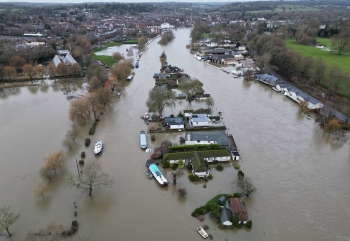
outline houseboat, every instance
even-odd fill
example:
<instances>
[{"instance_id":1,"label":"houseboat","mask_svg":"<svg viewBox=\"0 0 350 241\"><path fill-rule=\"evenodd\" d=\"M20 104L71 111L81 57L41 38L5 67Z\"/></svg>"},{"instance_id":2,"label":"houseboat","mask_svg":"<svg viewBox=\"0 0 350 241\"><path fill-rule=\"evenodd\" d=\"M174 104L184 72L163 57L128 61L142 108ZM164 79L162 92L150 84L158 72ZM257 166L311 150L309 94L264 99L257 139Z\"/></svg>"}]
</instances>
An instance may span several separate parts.
<instances>
[{"instance_id":1,"label":"houseboat","mask_svg":"<svg viewBox=\"0 0 350 241\"><path fill-rule=\"evenodd\" d=\"M139 58L141 58L141 57L143 53L144 52L140 52L139 54Z\"/></svg>"},{"instance_id":2,"label":"houseboat","mask_svg":"<svg viewBox=\"0 0 350 241\"><path fill-rule=\"evenodd\" d=\"M141 131L140 134L140 146L142 149L146 149L147 147L147 137L145 131Z\"/></svg>"},{"instance_id":3,"label":"houseboat","mask_svg":"<svg viewBox=\"0 0 350 241\"><path fill-rule=\"evenodd\" d=\"M153 163L149 165L149 169L151 172L153 176L161 187L162 186L168 185L168 183L167 179L166 179L158 168L156 164L154 163Z\"/></svg>"},{"instance_id":4,"label":"houseboat","mask_svg":"<svg viewBox=\"0 0 350 241\"><path fill-rule=\"evenodd\" d=\"M137 69L139 66L139 61L136 61L135 66Z\"/></svg>"},{"instance_id":5,"label":"houseboat","mask_svg":"<svg viewBox=\"0 0 350 241\"><path fill-rule=\"evenodd\" d=\"M131 81L133 79L134 75L129 75L126 80L129 81Z\"/></svg>"}]
</instances>

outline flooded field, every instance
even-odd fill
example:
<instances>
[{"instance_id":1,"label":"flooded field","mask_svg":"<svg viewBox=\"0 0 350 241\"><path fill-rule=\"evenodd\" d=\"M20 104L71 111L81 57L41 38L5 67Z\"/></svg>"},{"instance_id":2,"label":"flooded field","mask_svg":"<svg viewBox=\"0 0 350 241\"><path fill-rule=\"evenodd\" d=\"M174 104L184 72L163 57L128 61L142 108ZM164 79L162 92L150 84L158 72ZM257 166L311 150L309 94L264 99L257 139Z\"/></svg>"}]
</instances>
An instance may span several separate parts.
<instances>
[{"instance_id":1,"label":"flooded field","mask_svg":"<svg viewBox=\"0 0 350 241\"><path fill-rule=\"evenodd\" d=\"M328 134L323 132L313 120L308 120L295 104L270 88L256 82L246 82L194 58L185 47L189 42L190 29L176 30L174 41L165 47L152 42L144 52L133 80L125 85L120 99L104 113L94 135L89 136L88 131L92 123L79 127L80 133L76 144L71 151L65 150L68 158L67 170L56 177L44 201L33 197L32 191L40 180L38 172L46 155L62 149L61 143L65 132L74 125L68 120L69 102L63 88L50 86L12 88L0 90L0 145L2 166L0 170L0 205L11 205L12 210L21 213L21 217L11 228L13 235L12 240L23 240L28 230L37 230L52 222L68 226L75 218L79 223L79 230L75 237L84 237L90 240L202 240L194 228L205 224L209 225L208 233L212 234L215 240L282 240L286 241L305 240L350 240L348 225L350 218L350 174L349 141L333 141ZM166 188L158 187L155 181L147 178L145 163L150 155L139 148L139 132L148 128L140 118L147 109L145 103L149 91L154 85L153 74L160 71L159 55L164 51L168 57L168 62L183 69L191 76L203 82L204 88L215 100L214 113L221 111L229 133L233 134L242 158L241 169L254 181L258 191L246 200L247 209L254 226L251 230L222 230L208 217L202 222L190 216L191 212L217 194L235 192L232 183L238 172L229 164L224 165L223 173L213 170L213 178L204 189L202 183L190 183L186 174L179 178L176 187L171 184ZM67 176L77 173L76 162L83 150L87 153L87 160L94 158L92 146L86 148L83 141L88 137L94 142L101 139L106 144L103 152L97 159L116 182L109 188L94 190L91 198L75 189L70 189L66 184ZM174 109L165 109L164 115L177 114L184 109L206 107L204 102L196 101L189 106L185 100L180 100ZM156 134L156 141L150 144L157 147L163 139L179 143L179 137L185 133ZM179 199L175 193L178 187L185 187L187 191L186 199ZM171 169L163 171L167 179L171 181ZM70 86L79 92L84 85ZM78 216L74 217L74 201ZM8 240L3 235L0 240Z\"/></svg>"}]
</instances>

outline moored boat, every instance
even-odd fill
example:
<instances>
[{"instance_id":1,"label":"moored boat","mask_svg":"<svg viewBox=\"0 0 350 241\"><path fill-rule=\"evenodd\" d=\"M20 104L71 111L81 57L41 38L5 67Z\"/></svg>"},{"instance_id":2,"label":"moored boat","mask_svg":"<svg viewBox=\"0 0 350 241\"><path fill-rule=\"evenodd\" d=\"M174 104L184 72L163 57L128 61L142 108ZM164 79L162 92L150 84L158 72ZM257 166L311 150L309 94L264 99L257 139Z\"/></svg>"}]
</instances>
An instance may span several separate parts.
<instances>
[{"instance_id":1,"label":"moored boat","mask_svg":"<svg viewBox=\"0 0 350 241\"><path fill-rule=\"evenodd\" d=\"M147 170L146 174L148 178L151 178L149 179L153 178L153 175L150 170Z\"/></svg>"},{"instance_id":2,"label":"moored boat","mask_svg":"<svg viewBox=\"0 0 350 241\"><path fill-rule=\"evenodd\" d=\"M197 229L196 227L197 232L205 239L208 238L208 234L206 232L202 227L198 227Z\"/></svg>"},{"instance_id":3,"label":"moored boat","mask_svg":"<svg viewBox=\"0 0 350 241\"><path fill-rule=\"evenodd\" d=\"M129 81L131 81L133 79L134 75L129 75L126 80Z\"/></svg>"},{"instance_id":4,"label":"moored boat","mask_svg":"<svg viewBox=\"0 0 350 241\"><path fill-rule=\"evenodd\" d=\"M158 168L156 164L154 163L153 163L149 165L149 169L151 172L153 176L161 187L162 186L168 185L168 181L167 180Z\"/></svg>"},{"instance_id":5,"label":"moored boat","mask_svg":"<svg viewBox=\"0 0 350 241\"><path fill-rule=\"evenodd\" d=\"M137 69L139 66L139 61L136 61L135 66Z\"/></svg>"},{"instance_id":6,"label":"moored boat","mask_svg":"<svg viewBox=\"0 0 350 241\"><path fill-rule=\"evenodd\" d=\"M103 144L101 140L97 142L96 141L94 148L94 154L97 155L101 153L103 149Z\"/></svg>"},{"instance_id":7,"label":"moored boat","mask_svg":"<svg viewBox=\"0 0 350 241\"><path fill-rule=\"evenodd\" d=\"M142 149L146 149L147 147L147 139L145 131L141 131L140 134L140 146Z\"/></svg>"}]
</instances>

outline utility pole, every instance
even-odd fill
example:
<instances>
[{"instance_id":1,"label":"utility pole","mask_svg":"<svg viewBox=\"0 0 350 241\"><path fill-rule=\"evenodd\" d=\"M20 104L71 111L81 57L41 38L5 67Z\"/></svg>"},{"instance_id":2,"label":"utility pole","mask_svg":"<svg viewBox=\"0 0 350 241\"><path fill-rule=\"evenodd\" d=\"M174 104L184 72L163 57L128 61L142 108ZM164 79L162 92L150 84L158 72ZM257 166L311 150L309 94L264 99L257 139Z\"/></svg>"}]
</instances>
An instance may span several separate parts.
<instances>
[{"instance_id":1,"label":"utility pole","mask_svg":"<svg viewBox=\"0 0 350 241\"><path fill-rule=\"evenodd\" d=\"M80 176L79 167L78 162L76 158L77 169L79 178L80 178Z\"/></svg>"}]
</instances>

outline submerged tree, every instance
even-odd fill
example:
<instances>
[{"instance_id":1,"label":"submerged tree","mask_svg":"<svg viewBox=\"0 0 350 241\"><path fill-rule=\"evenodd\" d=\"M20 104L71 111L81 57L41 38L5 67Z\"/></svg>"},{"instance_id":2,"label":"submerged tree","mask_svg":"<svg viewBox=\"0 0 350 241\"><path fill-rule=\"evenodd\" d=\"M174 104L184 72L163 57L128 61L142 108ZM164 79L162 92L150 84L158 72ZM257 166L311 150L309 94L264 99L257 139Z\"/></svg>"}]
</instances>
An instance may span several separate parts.
<instances>
[{"instance_id":1,"label":"submerged tree","mask_svg":"<svg viewBox=\"0 0 350 241\"><path fill-rule=\"evenodd\" d=\"M245 177L245 178L238 180L237 184L241 189L243 195L249 196L251 193L256 192L257 189L256 188L252 181L249 177Z\"/></svg>"},{"instance_id":2,"label":"submerged tree","mask_svg":"<svg viewBox=\"0 0 350 241\"><path fill-rule=\"evenodd\" d=\"M169 90L166 88L159 86L161 87L156 87L149 92L149 96L147 101L146 104L149 109L159 112L159 116L162 116L162 113L165 107L170 107L174 106L175 108L176 100L176 96L174 91Z\"/></svg>"},{"instance_id":3,"label":"submerged tree","mask_svg":"<svg viewBox=\"0 0 350 241\"><path fill-rule=\"evenodd\" d=\"M70 150L74 144L77 137L78 137L79 131L74 128L72 129L67 131L65 135L65 137L62 142L62 145L68 147Z\"/></svg>"},{"instance_id":4,"label":"submerged tree","mask_svg":"<svg viewBox=\"0 0 350 241\"><path fill-rule=\"evenodd\" d=\"M9 237L13 236L12 235L9 230L10 226L12 226L17 220L20 216L20 214L16 214L10 211L10 206L5 206L1 208L0 209L0 233L2 233L5 229L8 234Z\"/></svg>"},{"instance_id":5,"label":"submerged tree","mask_svg":"<svg viewBox=\"0 0 350 241\"><path fill-rule=\"evenodd\" d=\"M84 125L90 118L90 105L86 98L79 98L74 100L73 100L70 105L69 112L69 118L70 120L78 123L78 124L82 124Z\"/></svg>"},{"instance_id":6,"label":"submerged tree","mask_svg":"<svg viewBox=\"0 0 350 241\"><path fill-rule=\"evenodd\" d=\"M89 192L89 197L90 195L91 197L93 188L98 188L111 185L113 183L113 179L110 178L108 174L104 173L102 170L101 164L95 160L92 161L88 162L87 162L81 170L80 174L77 176L73 176L69 177L68 182L69 185L76 188L84 190Z\"/></svg>"},{"instance_id":7,"label":"submerged tree","mask_svg":"<svg viewBox=\"0 0 350 241\"><path fill-rule=\"evenodd\" d=\"M36 196L34 197L40 198L42 197L44 201L44 194L49 190L49 186L48 184L44 182L39 182L41 183L38 183L36 187L33 191L34 195Z\"/></svg>"},{"instance_id":8,"label":"submerged tree","mask_svg":"<svg viewBox=\"0 0 350 241\"><path fill-rule=\"evenodd\" d=\"M46 169L52 172L53 171L56 176L58 170L59 171L60 171L64 169L65 167L66 158L63 152L64 151L58 151L44 158L44 159L46 163ZM69 133L70 131L66 132Z\"/></svg>"},{"instance_id":9,"label":"submerged tree","mask_svg":"<svg viewBox=\"0 0 350 241\"><path fill-rule=\"evenodd\" d=\"M193 100L193 96L197 94L198 93L203 93L202 84L199 80L195 79L186 78L182 78L179 80L178 89L180 90L187 95L187 100L190 104Z\"/></svg>"}]
</instances>

